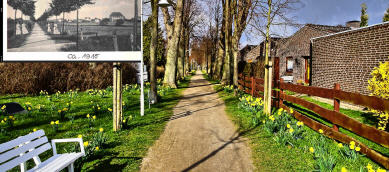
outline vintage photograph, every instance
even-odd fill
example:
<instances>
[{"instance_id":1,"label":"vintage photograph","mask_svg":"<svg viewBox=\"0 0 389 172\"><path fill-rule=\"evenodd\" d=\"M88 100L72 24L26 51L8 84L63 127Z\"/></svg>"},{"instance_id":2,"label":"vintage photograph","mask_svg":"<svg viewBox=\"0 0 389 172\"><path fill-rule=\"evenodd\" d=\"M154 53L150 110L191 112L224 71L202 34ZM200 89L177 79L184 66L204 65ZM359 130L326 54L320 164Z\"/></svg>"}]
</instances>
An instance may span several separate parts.
<instances>
[{"instance_id":1,"label":"vintage photograph","mask_svg":"<svg viewBox=\"0 0 389 172\"><path fill-rule=\"evenodd\" d=\"M7 29L6 27L7 49L8 52L69 52L88 51L92 52L97 51L141 51L141 0L41 0L7 0L6 9Z\"/></svg>"}]
</instances>

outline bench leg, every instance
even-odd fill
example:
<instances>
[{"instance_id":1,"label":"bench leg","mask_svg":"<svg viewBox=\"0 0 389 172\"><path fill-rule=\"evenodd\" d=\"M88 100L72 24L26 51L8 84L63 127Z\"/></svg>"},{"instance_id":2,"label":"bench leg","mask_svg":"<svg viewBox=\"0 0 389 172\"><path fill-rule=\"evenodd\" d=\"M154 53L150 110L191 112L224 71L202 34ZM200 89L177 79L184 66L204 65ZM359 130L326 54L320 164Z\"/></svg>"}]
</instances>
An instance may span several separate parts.
<instances>
[{"instance_id":1,"label":"bench leg","mask_svg":"<svg viewBox=\"0 0 389 172\"><path fill-rule=\"evenodd\" d=\"M68 167L68 172L74 172L74 164L72 162Z\"/></svg>"}]
</instances>

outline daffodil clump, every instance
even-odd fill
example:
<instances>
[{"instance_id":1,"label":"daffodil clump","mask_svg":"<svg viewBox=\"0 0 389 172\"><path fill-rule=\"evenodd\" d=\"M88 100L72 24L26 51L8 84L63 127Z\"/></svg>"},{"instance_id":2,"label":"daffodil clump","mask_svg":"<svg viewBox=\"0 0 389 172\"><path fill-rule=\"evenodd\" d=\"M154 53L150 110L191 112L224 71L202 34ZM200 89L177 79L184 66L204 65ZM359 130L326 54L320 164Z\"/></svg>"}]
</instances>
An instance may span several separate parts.
<instances>
[{"instance_id":1,"label":"daffodil clump","mask_svg":"<svg viewBox=\"0 0 389 172\"><path fill-rule=\"evenodd\" d=\"M379 167L378 167L375 171L373 167L369 162L368 165L366 167L367 172L388 172L386 170Z\"/></svg>"},{"instance_id":2,"label":"daffodil clump","mask_svg":"<svg viewBox=\"0 0 389 172\"><path fill-rule=\"evenodd\" d=\"M2 105L0 108L0 116L3 115L7 114L6 113L6 105Z\"/></svg>"},{"instance_id":3,"label":"daffodil clump","mask_svg":"<svg viewBox=\"0 0 389 172\"><path fill-rule=\"evenodd\" d=\"M349 160L353 162L355 162L359 156L362 156L362 154L360 154L361 147L353 141L351 141L348 146L341 143L338 144L339 152L341 156L345 159Z\"/></svg>"},{"instance_id":4,"label":"daffodil clump","mask_svg":"<svg viewBox=\"0 0 389 172\"><path fill-rule=\"evenodd\" d=\"M33 107L31 103L30 102L26 102L25 104L25 108L27 111L29 115L30 113L33 109Z\"/></svg>"},{"instance_id":5,"label":"daffodil clump","mask_svg":"<svg viewBox=\"0 0 389 172\"><path fill-rule=\"evenodd\" d=\"M55 121L51 121L50 124L52 127L54 132L56 133L58 131L60 122L59 121L59 120Z\"/></svg>"},{"instance_id":6,"label":"daffodil clump","mask_svg":"<svg viewBox=\"0 0 389 172\"><path fill-rule=\"evenodd\" d=\"M93 135L86 138L81 134L80 134L76 137L81 138L84 140L83 144L85 151L85 157L82 158L82 161L86 161L91 158L99 151L105 147L106 146L107 138L104 133L104 129L103 128L99 128ZM75 150L79 149L75 146L75 147L72 148Z\"/></svg>"},{"instance_id":7,"label":"daffodil clump","mask_svg":"<svg viewBox=\"0 0 389 172\"><path fill-rule=\"evenodd\" d=\"M45 90L41 90L39 94L40 94L41 98L42 97L49 95L47 91Z\"/></svg>"},{"instance_id":8,"label":"daffodil clump","mask_svg":"<svg viewBox=\"0 0 389 172\"><path fill-rule=\"evenodd\" d=\"M371 74L372 78L367 82L369 83L368 88L371 92L371 96L376 96L380 98L388 100L389 98L389 61L382 63L377 67L375 67ZM387 127L387 126L389 122L389 113L385 112L379 111L372 109L371 111L373 114L377 119L378 120L377 127L380 130L387 130L387 132L389 127Z\"/></svg>"},{"instance_id":9,"label":"daffodil clump","mask_svg":"<svg viewBox=\"0 0 389 172\"><path fill-rule=\"evenodd\" d=\"M66 93L70 99L71 99L78 96L78 93L79 89L73 90L72 89L70 90Z\"/></svg>"},{"instance_id":10,"label":"daffodil clump","mask_svg":"<svg viewBox=\"0 0 389 172\"><path fill-rule=\"evenodd\" d=\"M13 127L14 125L15 120L16 120L14 116L7 116L9 117L5 117L1 120L0 125L1 123L1 131L4 132L4 131L9 129Z\"/></svg>"},{"instance_id":11,"label":"daffodil clump","mask_svg":"<svg viewBox=\"0 0 389 172\"><path fill-rule=\"evenodd\" d=\"M260 98L255 98L250 95L246 95L248 96L244 96L239 99L240 101L239 107L240 107L248 111L255 112L253 113L262 112L263 108L263 100Z\"/></svg>"},{"instance_id":12,"label":"daffodil clump","mask_svg":"<svg viewBox=\"0 0 389 172\"><path fill-rule=\"evenodd\" d=\"M96 115L93 115L93 116L89 114L87 114L86 117L88 120L89 127L92 127L94 123L97 118Z\"/></svg>"},{"instance_id":13,"label":"daffodil clump","mask_svg":"<svg viewBox=\"0 0 389 172\"><path fill-rule=\"evenodd\" d=\"M230 93L234 91L234 86L232 85L225 85L223 88L225 92L226 92Z\"/></svg>"},{"instance_id":14,"label":"daffodil clump","mask_svg":"<svg viewBox=\"0 0 389 172\"><path fill-rule=\"evenodd\" d=\"M101 106L98 104L92 101L91 100L92 106L92 110L94 114L99 114L103 111L101 111Z\"/></svg>"},{"instance_id":15,"label":"daffodil clump","mask_svg":"<svg viewBox=\"0 0 389 172\"><path fill-rule=\"evenodd\" d=\"M162 86L158 86L157 89L157 94L161 96L165 96L166 94L172 90L170 86L166 86L160 85Z\"/></svg>"},{"instance_id":16,"label":"daffodil clump","mask_svg":"<svg viewBox=\"0 0 389 172\"><path fill-rule=\"evenodd\" d=\"M58 115L61 120L64 120L65 118L66 112L69 110L66 106L65 108L57 110Z\"/></svg>"},{"instance_id":17,"label":"daffodil clump","mask_svg":"<svg viewBox=\"0 0 389 172\"><path fill-rule=\"evenodd\" d=\"M281 108L280 108L272 114L268 116L267 120L265 120L264 128L269 134L273 134L274 135L274 139L279 145L283 146L288 145L293 146L297 146L298 140L304 138L303 133L304 129L303 128L304 124L300 121L296 121L287 111ZM289 111L293 113L293 110Z\"/></svg>"}]
</instances>

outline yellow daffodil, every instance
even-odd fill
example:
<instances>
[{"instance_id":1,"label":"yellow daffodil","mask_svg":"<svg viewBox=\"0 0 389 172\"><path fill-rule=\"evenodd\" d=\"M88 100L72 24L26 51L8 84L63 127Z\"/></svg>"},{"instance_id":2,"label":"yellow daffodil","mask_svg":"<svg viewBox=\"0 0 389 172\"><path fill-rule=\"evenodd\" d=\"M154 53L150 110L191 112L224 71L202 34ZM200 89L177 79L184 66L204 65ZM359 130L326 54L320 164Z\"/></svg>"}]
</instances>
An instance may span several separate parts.
<instances>
[{"instance_id":1,"label":"yellow daffodil","mask_svg":"<svg viewBox=\"0 0 389 172\"><path fill-rule=\"evenodd\" d=\"M33 132L36 132L38 130L35 128L34 127Z\"/></svg>"},{"instance_id":2,"label":"yellow daffodil","mask_svg":"<svg viewBox=\"0 0 389 172\"><path fill-rule=\"evenodd\" d=\"M386 170L384 169L380 169L382 168L378 167L377 172L386 172Z\"/></svg>"},{"instance_id":3,"label":"yellow daffodil","mask_svg":"<svg viewBox=\"0 0 389 172\"><path fill-rule=\"evenodd\" d=\"M325 132L321 129L319 129L319 133L322 134Z\"/></svg>"},{"instance_id":4,"label":"yellow daffodil","mask_svg":"<svg viewBox=\"0 0 389 172\"><path fill-rule=\"evenodd\" d=\"M315 151L313 147L310 147L309 150L311 153L315 153L313 152Z\"/></svg>"},{"instance_id":5,"label":"yellow daffodil","mask_svg":"<svg viewBox=\"0 0 389 172\"><path fill-rule=\"evenodd\" d=\"M264 120L261 122L265 123L267 121Z\"/></svg>"},{"instance_id":6,"label":"yellow daffodil","mask_svg":"<svg viewBox=\"0 0 389 172\"><path fill-rule=\"evenodd\" d=\"M338 146L340 148L344 147L343 146L343 144L342 143L338 143L337 147Z\"/></svg>"},{"instance_id":7,"label":"yellow daffodil","mask_svg":"<svg viewBox=\"0 0 389 172\"><path fill-rule=\"evenodd\" d=\"M79 133L78 138L82 138L82 135L80 134Z\"/></svg>"},{"instance_id":8,"label":"yellow daffodil","mask_svg":"<svg viewBox=\"0 0 389 172\"><path fill-rule=\"evenodd\" d=\"M99 147L95 147L95 150L98 151L99 149Z\"/></svg>"},{"instance_id":9,"label":"yellow daffodil","mask_svg":"<svg viewBox=\"0 0 389 172\"><path fill-rule=\"evenodd\" d=\"M356 145L349 145L349 148L353 150L354 150L355 146Z\"/></svg>"},{"instance_id":10,"label":"yellow daffodil","mask_svg":"<svg viewBox=\"0 0 389 172\"><path fill-rule=\"evenodd\" d=\"M365 167L369 170L373 168L371 164L369 162L368 165Z\"/></svg>"},{"instance_id":11,"label":"yellow daffodil","mask_svg":"<svg viewBox=\"0 0 389 172\"><path fill-rule=\"evenodd\" d=\"M4 110L6 107L6 105L3 105L1 108L1 110Z\"/></svg>"},{"instance_id":12,"label":"yellow daffodil","mask_svg":"<svg viewBox=\"0 0 389 172\"><path fill-rule=\"evenodd\" d=\"M61 113L63 111L59 110L58 109L58 113Z\"/></svg>"},{"instance_id":13,"label":"yellow daffodil","mask_svg":"<svg viewBox=\"0 0 389 172\"><path fill-rule=\"evenodd\" d=\"M53 125L56 123L53 121L51 121L50 124Z\"/></svg>"},{"instance_id":14,"label":"yellow daffodil","mask_svg":"<svg viewBox=\"0 0 389 172\"><path fill-rule=\"evenodd\" d=\"M1 123L5 123L4 119L3 121L2 119Z\"/></svg>"},{"instance_id":15,"label":"yellow daffodil","mask_svg":"<svg viewBox=\"0 0 389 172\"><path fill-rule=\"evenodd\" d=\"M356 148L355 146L355 151L359 152L361 149L358 145Z\"/></svg>"},{"instance_id":16,"label":"yellow daffodil","mask_svg":"<svg viewBox=\"0 0 389 172\"><path fill-rule=\"evenodd\" d=\"M98 105L97 109L100 110L100 107Z\"/></svg>"},{"instance_id":17,"label":"yellow daffodil","mask_svg":"<svg viewBox=\"0 0 389 172\"><path fill-rule=\"evenodd\" d=\"M86 117L89 118L90 118L90 114L87 114Z\"/></svg>"},{"instance_id":18,"label":"yellow daffodil","mask_svg":"<svg viewBox=\"0 0 389 172\"><path fill-rule=\"evenodd\" d=\"M91 118L96 119L96 116L95 115Z\"/></svg>"},{"instance_id":19,"label":"yellow daffodil","mask_svg":"<svg viewBox=\"0 0 389 172\"><path fill-rule=\"evenodd\" d=\"M112 109L110 108L108 108L108 111L112 112Z\"/></svg>"},{"instance_id":20,"label":"yellow daffodil","mask_svg":"<svg viewBox=\"0 0 389 172\"><path fill-rule=\"evenodd\" d=\"M31 105L31 103L29 102L24 103L27 105Z\"/></svg>"},{"instance_id":21,"label":"yellow daffodil","mask_svg":"<svg viewBox=\"0 0 389 172\"><path fill-rule=\"evenodd\" d=\"M28 111L31 111L32 110L31 107L28 107Z\"/></svg>"},{"instance_id":22,"label":"yellow daffodil","mask_svg":"<svg viewBox=\"0 0 389 172\"><path fill-rule=\"evenodd\" d=\"M294 131L293 127L292 129L291 127L289 130L289 133L293 133Z\"/></svg>"},{"instance_id":23,"label":"yellow daffodil","mask_svg":"<svg viewBox=\"0 0 389 172\"><path fill-rule=\"evenodd\" d=\"M297 126L303 126L305 124L303 122L299 121L297 122Z\"/></svg>"},{"instance_id":24,"label":"yellow daffodil","mask_svg":"<svg viewBox=\"0 0 389 172\"><path fill-rule=\"evenodd\" d=\"M290 108L290 113L293 114L293 112L294 112L292 108Z\"/></svg>"},{"instance_id":25,"label":"yellow daffodil","mask_svg":"<svg viewBox=\"0 0 389 172\"><path fill-rule=\"evenodd\" d=\"M347 169L344 167L342 167L341 170L341 172L347 172Z\"/></svg>"},{"instance_id":26,"label":"yellow daffodil","mask_svg":"<svg viewBox=\"0 0 389 172\"><path fill-rule=\"evenodd\" d=\"M87 141L82 144L86 147L89 145L89 142Z\"/></svg>"},{"instance_id":27,"label":"yellow daffodil","mask_svg":"<svg viewBox=\"0 0 389 172\"><path fill-rule=\"evenodd\" d=\"M288 129L291 128L290 124L287 124L287 127Z\"/></svg>"},{"instance_id":28,"label":"yellow daffodil","mask_svg":"<svg viewBox=\"0 0 389 172\"><path fill-rule=\"evenodd\" d=\"M126 123L126 120L123 120L123 123Z\"/></svg>"},{"instance_id":29,"label":"yellow daffodil","mask_svg":"<svg viewBox=\"0 0 389 172\"><path fill-rule=\"evenodd\" d=\"M102 132L105 130L102 128L100 128L99 131Z\"/></svg>"},{"instance_id":30,"label":"yellow daffodil","mask_svg":"<svg viewBox=\"0 0 389 172\"><path fill-rule=\"evenodd\" d=\"M63 111L68 111L68 108L64 108Z\"/></svg>"},{"instance_id":31,"label":"yellow daffodil","mask_svg":"<svg viewBox=\"0 0 389 172\"><path fill-rule=\"evenodd\" d=\"M54 123L58 125L59 124L59 120L58 120Z\"/></svg>"},{"instance_id":32,"label":"yellow daffodil","mask_svg":"<svg viewBox=\"0 0 389 172\"><path fill-rule=\"evenodd\" d=\"M356 142L352 141L351 140L350 145L355 145L355 143Z\"/></svg>"},{"instance_id":33,"label":"yellow daffodil","mask_svg":"<svg viewBox=\"0 0 389 172\"><path fill-rule=\"evenodd\" d=\"M7 121L7 118L4 118L4 121Z\"/></svg>"}]
</instances>

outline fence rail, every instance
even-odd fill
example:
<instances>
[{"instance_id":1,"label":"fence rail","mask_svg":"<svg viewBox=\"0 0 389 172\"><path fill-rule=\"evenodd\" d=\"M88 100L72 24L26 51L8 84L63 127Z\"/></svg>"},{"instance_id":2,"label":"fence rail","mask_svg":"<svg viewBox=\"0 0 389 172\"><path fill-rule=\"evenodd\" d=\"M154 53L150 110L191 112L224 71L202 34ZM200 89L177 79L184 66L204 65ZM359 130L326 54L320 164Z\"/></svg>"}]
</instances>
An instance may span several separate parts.
<instances>
[{"instance_id":1,"label":"fence rail","mask_svg":"<svg viewBox=\"0 0 389 172\"><path fill-rule=\"evenodd\" d=\"M323 130L325 135L341 142L348 144L353 141L360 145L361 151L373 160L381 164L386 168L389 168L389 158L371 149L367 146L356 139L338 131L338 125L358 135L383 146L389 149L389 133L364 124L346 115L339 112L340 101L345 101L354 104L382 111L389 112L389 101L372 96L367 96L356 93L347 92L340 90L340 85L336 83L333 89L305 86L288 83L284 83L282 79L274 78L272 88L277 88L277 91L273 89L272 94L272 105L286 109L290 109L283 102L285 101L300 105L312 111L333 124L333 129L311 118L296 111L293 112L294 117L302 122L307 126L317 131L321 128ZM261 97L264 95L260 93L264 91L263 86L264 80L260 78L248 77L241 74L239 76L239 88L249 94L255 97ZM300 98L288 95L284 93L285 90L334 100L334 109L330 110L313 103Z\"/></svg>"}]
</instances>

